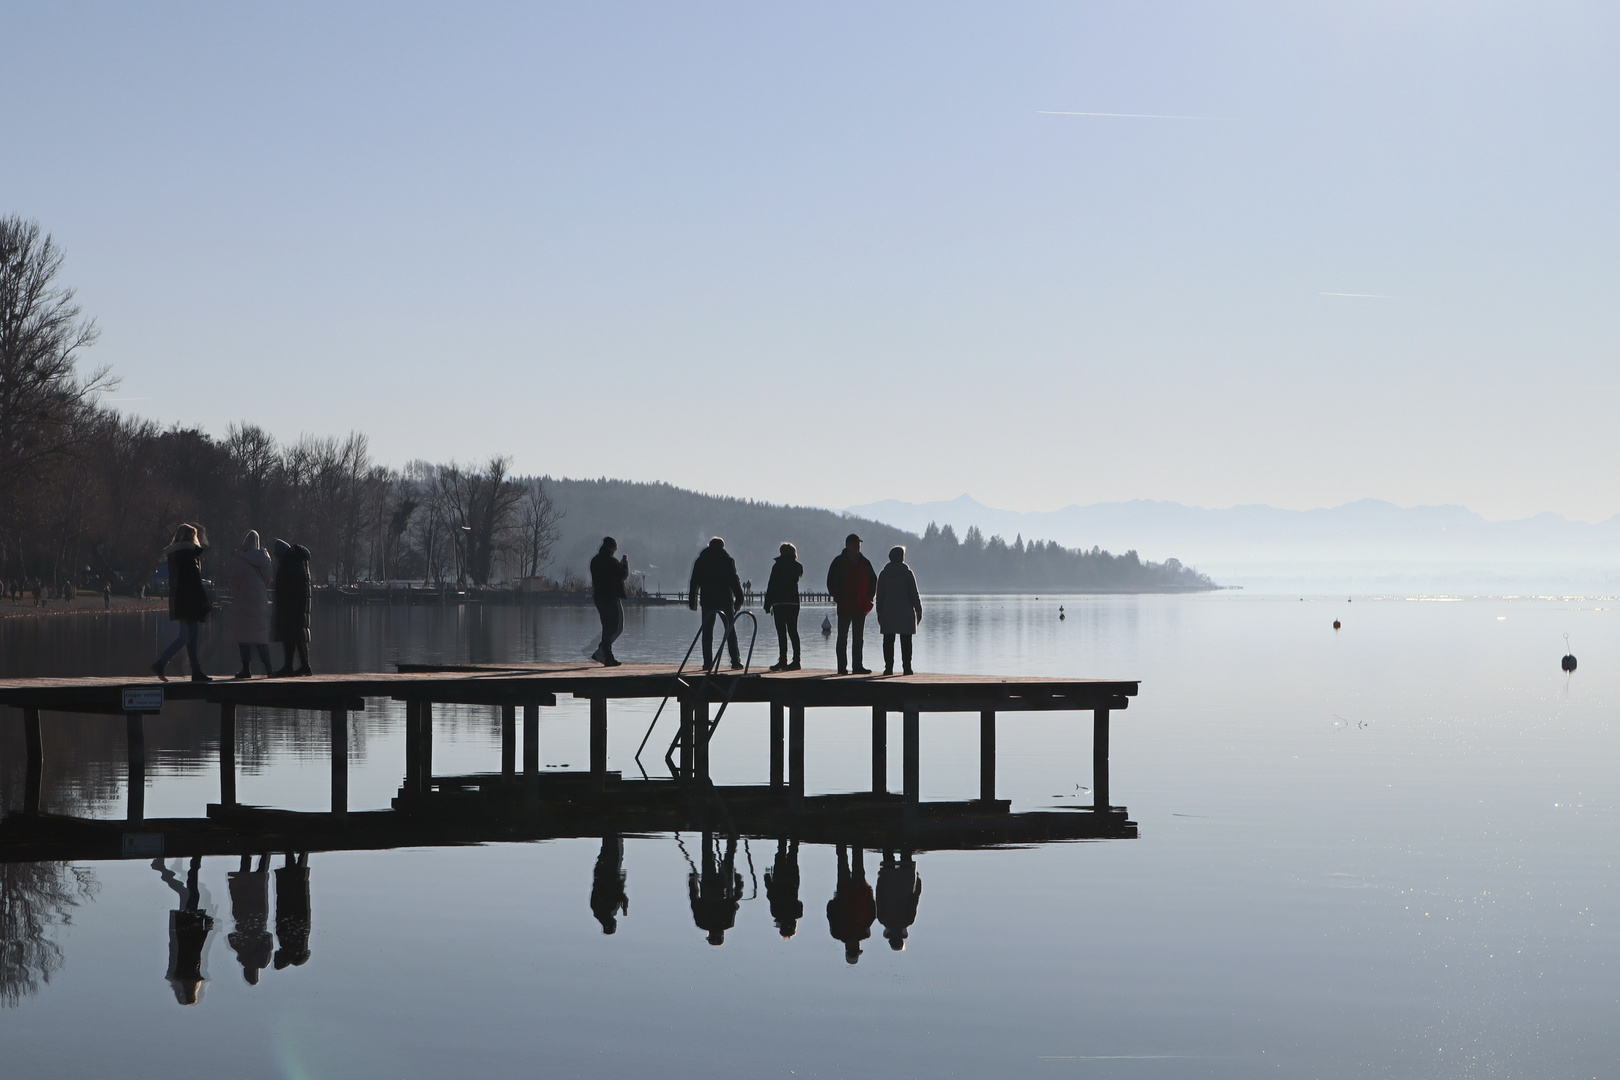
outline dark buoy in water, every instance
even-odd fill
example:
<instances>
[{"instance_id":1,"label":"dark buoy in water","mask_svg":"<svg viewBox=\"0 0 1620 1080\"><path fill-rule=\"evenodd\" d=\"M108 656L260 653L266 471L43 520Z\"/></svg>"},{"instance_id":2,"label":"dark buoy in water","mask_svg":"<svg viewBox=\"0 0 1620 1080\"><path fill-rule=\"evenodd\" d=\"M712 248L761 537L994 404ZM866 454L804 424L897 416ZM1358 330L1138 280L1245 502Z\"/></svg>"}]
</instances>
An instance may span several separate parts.
<instances>
[{"instance_id":1,"label":"dark buoy in water","mask_svg":"<svg viewBox=\"0 0 1620 1080\"><path fill-rule=\"evenodd\" d=\"M1567 673L1575 671L1577 667L1577 661L1573 654L1569 651L1568 634L1564 635L1566 643L1566 653L1563 657L1561 663L1562 670Z\"/></svg>"},{"instance_id":2,"label":"dark buoy in water","mask_svg":"<svg viewBox=\"0 0 1620 1080\"><path fill-rule=\"evenodd\" d=\"M821 631L825 637L829 635L833 632L833 627L829 616L825 616L821 627Z\"/></svg>"},{"instance_id":3,"label":"dark buoy in water","mask_svg":"<svg viewBox=\"0 0 1620 1080\"><path fill-rule=\"evenodd\" d=\"M1339 620L1335 620L1333 623L1333 629L1337 630L1341 629L1341 624Z\"/></svg>"},{"instance_id":4,"label":"dark buoy in water","mask_svg":"<svg viewBox=\"0 0 1620 1080\"><path fill-rule=\"evenodd\" d=\"M1059 614L1060 621L1064 621L1066 617L1065 611L1063 605L1060 605Z\"/></svg>"}]
</instances>

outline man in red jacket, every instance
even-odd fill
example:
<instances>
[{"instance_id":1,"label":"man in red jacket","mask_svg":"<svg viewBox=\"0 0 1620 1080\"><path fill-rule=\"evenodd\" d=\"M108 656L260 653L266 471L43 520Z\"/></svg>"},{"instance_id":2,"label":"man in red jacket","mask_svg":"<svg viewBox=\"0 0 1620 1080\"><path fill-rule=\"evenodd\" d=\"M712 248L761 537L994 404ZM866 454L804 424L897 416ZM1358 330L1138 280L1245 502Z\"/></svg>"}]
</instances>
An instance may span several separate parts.
<instances>
[{"instance_id":1,"label":"man in red jacket","mask_svg":"<svg viewBox=\"0 0 1620 1080\"><path fill-rule=\"evenodd\" d=\"M860 553L861 539L853 533L846 538L846 547L830 564L827 580L827 591L836 601L838 617L838 632L836 644L838 674L871 674L863 665L862 660L865 616L872 610L878 579L872 564ZM852 668L845 663L850 636L853 640Z\"/></svg>"}]
</instances>

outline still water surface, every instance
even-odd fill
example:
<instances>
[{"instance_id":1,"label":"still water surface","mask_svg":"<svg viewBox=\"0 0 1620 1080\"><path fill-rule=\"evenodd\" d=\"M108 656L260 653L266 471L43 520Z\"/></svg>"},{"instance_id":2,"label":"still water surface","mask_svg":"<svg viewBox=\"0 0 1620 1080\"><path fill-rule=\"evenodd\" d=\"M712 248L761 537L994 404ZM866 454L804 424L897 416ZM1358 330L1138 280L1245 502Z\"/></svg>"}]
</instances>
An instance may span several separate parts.
<instances>
[{"instance_id":1,"label":"still water surface","mask_svg":"<svg viewBox=\"0 0 1620 1080\"><path fill-rule=\"evenodd\" d=\"M917 856L922 892L905 950L892 950L878 927L853 965L825 917L839 867L834 848L801 848L803 917L789 940L772 923L764 886L775 845L753 840L737 854L746 899L719 948L694 923L687 890L694 835L625 839L626 911L606 936L590 905L599 840L311 855L309 957L246 982L231 943L230 857L202 861L198 905L213 916L201 1002L182 1007L165 978L174 890L147 861L8 868L4 931L19 939L20 898L56 888L73 904L43 926L45 979L17 978L20 944L8 941L5 975L15 995L0 1012L0 1074L9 1077L439 1077L447 1075L961 1077L1593 1077L1614 1075L1620 978L1616 873L1620 604L1605 600L1335 598L1217 596L929 599L916 651L919 670L1141 678L1141 696L1113 721L1112 799L1140 823L1139 839ZM576 659L592 641L587 609L367 609L318 611L314 660L319 669L383 670L398 661ZM123 616L0 622L0 665L8 675L140 672L159 630L153 617ZM1090 717L1034 713L1001 721L999 793L1021 811L1089 801ZM248 803L323 811L328 798L325 718L244 712L239 718L240 799ZM122 815L122 724L87 718L46 726L45 809L107 817ZM213 713L174 704L148 726L148 816L197 816L218 796ZM385 808L401 784L403 707L376 703L352 717L350 807ZM869 785L869 712L813 712L806 746L809 791L854 791ZM977 718L924 718L922 798L967 800L977 793ZM500 725L492 709L442 708L436 726L436 773L498 770ZM733 709L712 748L717 783L766 780L766 712ZM685 609L632 610L619 654L625 660L678 660L693 627ZM580 769L587 758L586 703L564 699L543 714L542 765ZM615 704L609 766L627 772L653 705ZM0 781L10 808L21 804L21 723L14 711L4 718ZM806 665L831 666L818 609L805 609ZM1573 678L1558 670L1567 632L1581 661ZM215 642L217 670L235 667ZM870 880L882 853L864 854Z\"/></svg>"}]
</instances>

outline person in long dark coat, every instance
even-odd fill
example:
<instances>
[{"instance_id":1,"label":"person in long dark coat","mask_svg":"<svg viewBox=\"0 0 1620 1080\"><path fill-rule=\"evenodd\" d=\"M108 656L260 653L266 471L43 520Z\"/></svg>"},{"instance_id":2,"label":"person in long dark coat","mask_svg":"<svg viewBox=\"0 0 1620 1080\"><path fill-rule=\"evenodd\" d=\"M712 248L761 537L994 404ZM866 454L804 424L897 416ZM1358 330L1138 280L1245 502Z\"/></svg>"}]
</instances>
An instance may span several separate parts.
<instances>
[{"instance_id":1,"label":"person in long dark coat","mask_svg":"<svg viewBox=\"0 0 1620 1080\"><path fill-rule=\"evenodd\" d=\"M257 985L260 980L260 971L272 964L273 938L267 927L270 909L268 855L261 855L257 870L252 869L252 856L242 855L239 870L227 875L234 927L227 940L242 966L244 978L249 985Z\"/></svg>"},{"instance_id":2,"label":"person in long dark coat","mask_svg":"<svg viewBox=\"0 0 1620 1080\"><path fill-rule=\"evenodd\" d=\"M804 913L804 906L800 896L800 871L798 863L798 840L779 839L774 864L765 871L765 887L771 915L782 939L790 939L795 936L797 923Z\"/></svg>"},{"instance_id":3,"label":"person in long dark coat","mask_svg":"<svg viewBox=\"0 0 1620 1080\"><path fill-rule=\"evenodd\" d=\"M161 859L153 860L152 867L159 871L164 882L180 896L180 906L169 913L169 964L166 977L178 1003L182 1005L195 1005L200 1000L205 979L202 969L208 937L214 926L213 917L200 907L199 875L201 856L194 856L190 862L186 883L182 886L173 871L165 867Z\"/></svg>"},{"instance_id":4,"label":"person in long dark coat","mask_svg":"<svg viewBox=\"0 0 1620 1080\"><path fill-rule=\"evenodd\" d=\"M617 916L628 913L628 900L626 888L627 876L623 866L623 840L618 834L603 836L602 845L594 869L590 905L594 916L601 925L604 934L615 934L617 927Z\"/></svg>"},{"instance_id":5,"label":"person in long dark coat","mask_svg":"<svg viewBox=\"0 0 1620 1080\"><path fill-rule=\"evenodd\" d=\"M903 951L910 929L916 920L922 885L911 852L903 851L899 862L895 861L893 852L886 851L877 875L876 898L877 917L884 927L883 935L894 951Z\"/></svg>"},{"instance_id":6,"label":"person in long dark coat","mask_svg":"<svg viewBox=\"0 0 1620 1080\"><path fill-rule=\"evenodd\" d=\"M275 639L283 646L284 663L276 673L278 677L311 675L308 650L310 639L310 612L312 600L312 585L309 550L302 545L291 545L278 538L273 544L276 556L274 624ZM296 652L301 665L295 670L292 663Z\"/></svg>"},{"instance_id":7,"label":"person in long dark coat","mask_svg":"<svg viewBox=\"0 0 1620 1080\"><path fill-rule=\"evenodd\" d=\"M889 559L878 579L875 605L883 640L884 676L892 676L894 672L894 647L896 635L900 640L904 675L912 675L912 639L923 613L915 575L904 560L906 551L902 545L890 549Z\"/></svg>"},{"instance_id":8,"label":"person in long dark coat","mask_svg":"<svg viewBox=\"0 0 1620 1080\"><path fill-rule=\"evenodd\" d=\"M723 539L715 536L695 560L689 585L689 609L702 611L702 646L705 671L714 667L713 632L715 616L720 618L733 669L743 669L734 623L735 612L741 609L745 598L734 560L725 549Z\"/></svg>"},{"instance_id":9,"label":"person in long dark coat","mask_svg":"<svg viewBox=\"0 0 1620 1080\"><path fill-rule=\"evenodd\" d=\"M780 553L773 565L763 602L763 611L773 615L779 644L779 660L770 670L799 670L801 652L798 624L800 608L799 582L803 575L803 567L796 558L796 546L785 542L780 545ZM792 662L788 661L788 648L790 640L792 647Z\"/></svg>"},{"instance_id":10,"label":"person in long dark coat","mask_svg":"<svg viewBox=\"0 0 1620 1080\"><path fill-rule=\"evenodd\" d=\"M860 943L870 937L872 924L875 918L872 889L865 879L862 848L854 847L852 860L848 848L841 844L836 847L839 862L835 895L828 903L826 910L831 936L844 943L846 962L852 965L857 963L862 952Z\"/></svg>"},{"instance_id":11,"label":"person in long dark coat","mask_svg":"<svg viewBox=\"0 0 1620 1080\"><path fill-rule=\"evenodd\" d=\"M173 541L164 552L168 565L170 585L169 610L171 619L181 626L175 639L155 660L151 668L160 680L167 682L166 663L184 646L191 666L191 681L208 682L212 680L202 671L198 647L201 626L207 619L212 607L202 581L201 560L207 549L205 536L197 525L183 524L176 529Z\"/></svg>"},{"instance_id":12,"label":"person in long dark coat","mask_svg":"<svg viewBox=\"0 0 1620 1080\"><path fill-rule=\"evenodd\" d=\"M310 958L311 909L307 852L295 857L289 852L285 857L285 865L274 871L276 899L275 925L279 947L274 955L273 964L277 971L290 966L301 966Z\"/></svg>"},{"instance_id":13,"label":"person in long dark coat","mask_svg":"<svg viewBox=\"0 0 1620 1080\"><path fill-rule=\"evenodd\" d=\"M871 674L863 664L863 645L865 618L872 609L877 583L877 575L870 562L861 552L861 538L852 532L846 539L846 547L830 564L827 577L827 591L836 600L838 617L838 634L835 649L839 674ZM852 636L852 657L847 654ZM847 663L847 657L853 660L852 666Z\"/></svg>"}]
</instances>

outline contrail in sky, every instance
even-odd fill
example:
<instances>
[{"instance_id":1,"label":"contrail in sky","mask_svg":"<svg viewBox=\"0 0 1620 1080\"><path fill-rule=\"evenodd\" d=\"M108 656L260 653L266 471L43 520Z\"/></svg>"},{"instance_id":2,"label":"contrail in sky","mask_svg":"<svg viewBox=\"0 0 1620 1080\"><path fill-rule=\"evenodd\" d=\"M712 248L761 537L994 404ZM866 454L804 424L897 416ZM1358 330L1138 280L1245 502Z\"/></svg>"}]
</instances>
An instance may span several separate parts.
<instances>
[{"instance_id":1,"label":"contrail in sky","mask_svg":"<svg viewBox=\"0 0 1620 1080\"><path fill-rule=\"evenodd\" d=\"M1082 116L1095 117L1124 118L1166 119L1175 120L1219 120L1230 119L1222 117L1157 114L1135 114L1104 112L1048 110L1037 110L1038 115Z\"/></svg>"}]
</instances>

